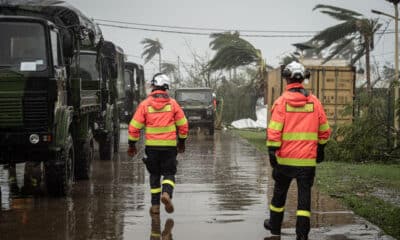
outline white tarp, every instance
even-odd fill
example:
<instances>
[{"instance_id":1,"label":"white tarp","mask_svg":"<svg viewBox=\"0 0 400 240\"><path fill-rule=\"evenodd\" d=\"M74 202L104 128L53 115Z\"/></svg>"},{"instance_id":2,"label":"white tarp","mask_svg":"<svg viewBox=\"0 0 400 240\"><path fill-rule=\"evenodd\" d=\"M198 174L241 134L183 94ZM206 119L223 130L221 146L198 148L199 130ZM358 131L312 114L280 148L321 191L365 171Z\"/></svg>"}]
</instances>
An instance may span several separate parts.
<instances>
[{"instance_id":1,"label":"white tarp","mask_svg":"<svg viewBox=\"0 0 400 240\"><path fill-rule=\"evenodd\" d=\"M254 120L249 118L237 120L232 122L231 125L235 128L239 129L252 128L261 128L265 129L267 125L267 106L263 104L263 99L261 98L257 100L256 109L256 115L257 119L255 122Z\"/></svg>"}]
</instances>

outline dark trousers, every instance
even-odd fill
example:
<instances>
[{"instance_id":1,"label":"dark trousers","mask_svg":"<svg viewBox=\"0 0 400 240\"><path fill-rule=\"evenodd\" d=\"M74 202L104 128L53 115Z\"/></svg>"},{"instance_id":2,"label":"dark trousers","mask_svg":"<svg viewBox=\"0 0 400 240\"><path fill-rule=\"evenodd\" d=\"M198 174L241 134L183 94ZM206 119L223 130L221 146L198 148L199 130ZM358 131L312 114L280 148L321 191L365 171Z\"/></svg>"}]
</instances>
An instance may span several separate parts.
<instances>
[{"instance_id":1,"label":"dark trousers","mask_svg":"<svg viewBox=\"0 0 400 240\"><path fill-rule=\"evenodd\" d=\"M176 147L146 147L145 152L148 158L144 160L147 169L150 174L150 180L151 194L152 198L151 201L152 205L160 205L160 196L162 192L167 192L172 199L172 197L175 184L175 176L177 169L177 162L176 158L177 154L177 150ZM161 183L161 176L163 176L163 180Z\"/></svg>"},{"instance_id":2,"label":"dark trousers","mask_svg":"<svg viewBox=\"0 0 400 240\"><path fill-rule=\"evenodd\" d=\"M273 169L273 178L275 181L273 197L271 201L270 210L270 224L273 229L280 232L284 214L284 208L287 196L287 193L291 182L294 177L297 181L298 191L298 196L296 230L297 236L307 237L310 230L311 189L313 184L315 173L315 167L297 167L283 166L279 165Z\"/></svg>"}]
</instances>

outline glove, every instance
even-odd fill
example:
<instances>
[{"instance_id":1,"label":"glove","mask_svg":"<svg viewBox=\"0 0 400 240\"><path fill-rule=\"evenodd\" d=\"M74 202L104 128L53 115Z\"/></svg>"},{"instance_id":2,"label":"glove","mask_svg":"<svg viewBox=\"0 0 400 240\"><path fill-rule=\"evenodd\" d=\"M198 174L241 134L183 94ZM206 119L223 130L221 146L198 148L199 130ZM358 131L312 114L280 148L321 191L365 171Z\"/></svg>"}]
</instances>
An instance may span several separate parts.
<instances>
[{"instance_id":1,"label":"glove","mask_svg":"<svg viewBox=\"0 0 400 240\"><path fill-rule=\"evenodd\" d=\"M135 145L131 145L128 147L128 151L127 152L129 157L133 157L137 154L137 150Z\"/></svg>"},{"instance_id":2,"label":"glove","mask_svg":"<svg viewBox=\"0 0 400 240\"><path fill-rule=\"evenodd\" d=\"M268 151L270 164L272 168L274 168L278 165L277 160L275 153L277 149L269 149Z\"/></svg>"},{"instance_id":3,"label":"glove","mask_svg":"<svg viewBox=\"0 0 400 240\"><path fill-rule=\"evenodd\" d=\"M178 153L184 153L185 151L185 142L183 141L179 141L177 145L177 149Z\"/></svg>"},{"instance_id":4,"label":"glove","mask_svg":"<svg viewBox=\"0 0 400 240\"><path fill-rule=\"evenodd\" d=\"M316 162L318 163L322 163L320 162L324 161L324 152L325 144L318 144L317 151L317 155Z\"/></svg>"}]
</instances>

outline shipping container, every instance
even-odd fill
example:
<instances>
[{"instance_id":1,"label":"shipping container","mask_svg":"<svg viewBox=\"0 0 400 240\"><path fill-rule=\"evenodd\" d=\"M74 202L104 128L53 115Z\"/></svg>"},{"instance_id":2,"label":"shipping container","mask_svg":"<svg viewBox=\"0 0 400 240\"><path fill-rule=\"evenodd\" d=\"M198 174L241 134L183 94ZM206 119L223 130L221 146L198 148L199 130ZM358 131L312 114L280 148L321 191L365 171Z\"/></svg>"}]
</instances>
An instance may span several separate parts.
<instances>
[{"instance_id":1,"label":"shipping container","mask_svg":"<svg viewBox=\"0 0 400 240\"><path fill-rule=\"evenodd\" d=\"M303 82L304 88L319 98L326 112L329 123L333 126L347 124L352 122L354 113L353 104L355 96L355 78L356 76L355 67L347 66L306 66L306 69L311 70L311 77ZM282 67L267 72L265 87L265 104L267 104L269 109L271 109L273 103L282 93L285 89L286 85L286 81L281 76ZM270 116L268 115L268 121Z\"/></svg>"}]
</instances>

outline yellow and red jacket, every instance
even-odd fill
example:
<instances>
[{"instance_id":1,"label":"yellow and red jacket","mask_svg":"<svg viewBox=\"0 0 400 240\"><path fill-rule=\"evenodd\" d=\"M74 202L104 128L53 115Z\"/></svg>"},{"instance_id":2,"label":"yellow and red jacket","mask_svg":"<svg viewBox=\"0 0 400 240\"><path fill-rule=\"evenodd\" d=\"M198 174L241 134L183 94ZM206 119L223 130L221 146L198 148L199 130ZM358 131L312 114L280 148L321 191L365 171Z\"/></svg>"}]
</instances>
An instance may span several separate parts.
<instances>
[{"instance_id":1,"label":"yellow and red jacket","mask_svg":"<svg viewBox=\"0 0 400 240\"><path fill-rule=\"evenodd\" d=\"M266 145L269 147L279 148L276 153L278 164L299 167L316 166L317 144L326 144L329 138L331 131L328 123L327 118L321 103L313 94L304 94L292 89L304 89L301 83L293 83L287 85L286 90L274 103L271 112L271 119L268 126L267 133L267 140Z\"/></svg>"},{"instance_id":2,"label":"yellow and red jacket","mask_svg":"<svg viewBox=\"0 0 400 240\"><path fill-rule=\"evenodd\" d=\"M128 138L129 142L135 142L139 140L140 136L140 131L143 127L145 131L145 146L159 146L172 147L177 146L177 129L178 131L178 138L182 140L187 139L188 129L188 123L186 118L182 109L176 101L168 96L167 91L157 90L151 93L145 100L140 103L129 125L128 131L129 135Z\"/></svg>"}]
</instances>

